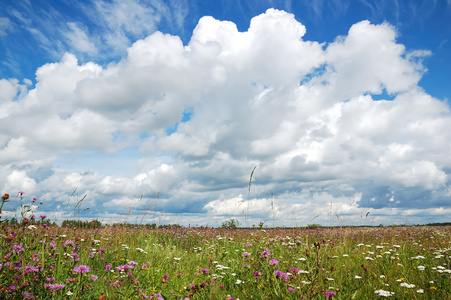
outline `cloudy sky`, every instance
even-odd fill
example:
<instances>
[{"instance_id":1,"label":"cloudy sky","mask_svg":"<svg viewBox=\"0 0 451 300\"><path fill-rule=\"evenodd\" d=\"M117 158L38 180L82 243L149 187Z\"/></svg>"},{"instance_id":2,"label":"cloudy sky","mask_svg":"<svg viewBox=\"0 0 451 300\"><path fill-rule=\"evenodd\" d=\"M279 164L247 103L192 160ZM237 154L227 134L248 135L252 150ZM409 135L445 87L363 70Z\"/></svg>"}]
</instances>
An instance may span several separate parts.
<instances>
[{"instance_id":1,"label":"cloudy sky","mask_svg":"<svg viewBox=\"0 0 451 300\"><path fill-rule=\"evenodd\" d=\"M35 197L44 204L35 211L58 221L66 219L98 219L103 222L128 222L218 226L230 218L237 218L244 227L264 221L267 226L343 225L416 224L450 221L451 205L451 118L449 100L451 96L451 1L310 0L300 1L119 0L43 0L11 1L1 0L0 11L0 192L11 194L12 202L7 204L6 213L11 217L19 213L17 191L24 191L24 205Z\"/></svg>"}]
</instances>

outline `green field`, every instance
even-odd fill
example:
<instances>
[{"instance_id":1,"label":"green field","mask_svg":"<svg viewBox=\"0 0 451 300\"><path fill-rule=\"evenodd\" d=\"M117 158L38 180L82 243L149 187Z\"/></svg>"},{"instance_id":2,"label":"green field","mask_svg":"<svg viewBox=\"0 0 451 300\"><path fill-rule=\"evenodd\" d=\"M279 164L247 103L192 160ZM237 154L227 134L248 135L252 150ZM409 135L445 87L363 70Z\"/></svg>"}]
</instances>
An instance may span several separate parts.
<instances>
[{"instance_id":1,"label":"green field","mask_svg":"<svg viewBox=\"0 0 451 300\"><path fill-rule=\"evenodd\" d=\"M248 299L375 299L387 297L393 299L451 299L450 235L451 226L380 227L291 229L276 228L234 229L201 227L189 228L174 226L155 228L144 226L120 225L89 229L76 226L48 226L41 220L32 226L30 222L12 226L3 223L0 233L0 299Z\"/></svg>"}]
</instances>

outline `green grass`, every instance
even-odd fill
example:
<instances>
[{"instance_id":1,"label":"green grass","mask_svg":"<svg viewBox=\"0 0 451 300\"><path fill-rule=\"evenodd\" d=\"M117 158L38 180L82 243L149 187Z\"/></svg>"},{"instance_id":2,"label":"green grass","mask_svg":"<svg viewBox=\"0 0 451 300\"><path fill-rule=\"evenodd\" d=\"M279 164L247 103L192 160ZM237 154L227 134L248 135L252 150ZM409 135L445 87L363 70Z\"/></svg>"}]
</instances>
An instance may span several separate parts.
<instances>
[{"instance_id":1,"label":"green grass","mask_svg":"<svg viewBox=\"0 0 451 300\"><path fill-rule=\"evenodd\" d=\"M99 229L68 228L38 224L35 228L24 225L14 226L2 224L0 235L0 299L76 299L160 299L245 299L327 299L326 293L333 299L370 299L385 298L384 293L390 293L392 299L451 299L450 240L451 227L445 226L426 227L342 228L290 229L231 229L167 227L156 228L109 226ZM77 271L79 265L89 267L90 271L83 273Z\"/></svg>"}]
</instances>

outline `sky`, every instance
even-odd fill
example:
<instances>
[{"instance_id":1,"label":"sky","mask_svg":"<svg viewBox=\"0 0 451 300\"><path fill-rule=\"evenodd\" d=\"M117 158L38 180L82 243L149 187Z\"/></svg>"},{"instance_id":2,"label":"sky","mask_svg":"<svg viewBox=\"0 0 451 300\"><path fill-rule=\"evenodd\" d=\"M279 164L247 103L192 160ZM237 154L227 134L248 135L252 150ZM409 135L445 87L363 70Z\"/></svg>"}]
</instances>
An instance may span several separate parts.
<instances>
[{"instance_id":1,"label":"sky","mask_svg":"<svg viewBox=\"0 0 451 300\"><path fill-rule=\"evenodd\" d=\"M16 1L0 0L0 193L10 193L12 200L3 207L3 217L20 217L20 204L29 204L34 196L38 199L32 207L36 215L46 215L50 220L60 222L65 219L98 220L104 223L118 222L220 226L225 221L236 218L242 227L264 222L265 226L348 225L408 225L451 221L451 117L449 100L451 96L451 1L311 0L221 0L128 0L30 0ZM21 201L18 191L25 192Z\"/></svg>"}]
</instances>

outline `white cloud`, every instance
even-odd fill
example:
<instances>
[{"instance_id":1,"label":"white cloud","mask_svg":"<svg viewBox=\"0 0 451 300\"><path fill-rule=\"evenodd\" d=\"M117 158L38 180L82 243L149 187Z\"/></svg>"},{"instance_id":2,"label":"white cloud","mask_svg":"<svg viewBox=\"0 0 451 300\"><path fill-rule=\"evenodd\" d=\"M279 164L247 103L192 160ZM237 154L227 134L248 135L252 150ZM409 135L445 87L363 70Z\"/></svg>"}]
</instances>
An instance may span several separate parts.
<instances>
[{"instance_id":1,"label":"white cloud","mask_svg":"<svg viewBox=\"0 0 451 300\"><path fill-rule=\"evenodd\" d=\"M7 35L9 33L7 33L8 31L13 29L13 27L12 23L10 19L5 17L0 17L0 37Z\"/></svg>"},{"instance_id":2,"label":"white cloud","mask_svg":"<svg viewBox=\"0 0 451 300\"><path fill-rule=\"evenodd\" d=\"M210 17L201 18L189 43L185 46L179 37L158 32L136 41L128 48L126 57L103 67L91 62L79 63L75 55L67 53L59 62L44 65L36 71L36 86L30 90L13 80L0 80L1 127L0 132L0 178L5 183L0 189L6 192L13 189L36 191L50 205L67 200L75 189L82 195L87 194L86 203L90 214L101 214L105 207L112 216L129 205L142 209L159 194L159 212L165 210L169 215L186 214L196 218L207 213L213 222L220 222L221 217L233 215L246 216L247 222L276 219L284 225L314 222L363 224L362 211L378 211L375 222L391 222L387 215L403 215L402 208L422 209L449 208L444 201L449 195L448 171L451 166L449 129L451 120L448 105L424 92L417 84L425 70L420 61L428 51L410 51L396 41L396 29L387 24L375 25L365 21L353 25L346 36L339 37L329 45L303 40L306 30L291 14L271 9L252 19L248 30L240 33L235 24ZM84 172L59 167L59 160L89 153L113 153L126 147L139 149L132 175L107 174L87 163ZM131 9L140 3L136 1L129 4L97 2L97 7L106 22L122 32L134 35L144 34L136 28L151 13L167 14L162 3L154 2L151 10L131 14ZM80 41L79 50L89 52L99 48L83 25L72 23L72 39ZM389 93L392 100L374 100L375 95ZM257 166L249 192L249 177L253 167ZM409 214L423 221L432 217L428 210L424 218ZM146 30L155 26L151 21ZM248 191L250 200L243 199Z\"/></svg>"},{"instance_id":3,"label":"white cloud","mask_svg":"<svg viewBox=\"0 0 451 300\"><path fill-rule=\"evenodd\" d=\"M68 22L67 25L70 30L64 33L69 41L72 48L82 52L82 53L86 53L90 55L94 55L98 52L94 42L90 41L89 35L86 28L81 25L74 22Z\"/></svg>"}]
</instances>

